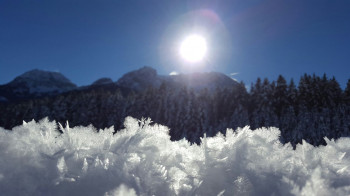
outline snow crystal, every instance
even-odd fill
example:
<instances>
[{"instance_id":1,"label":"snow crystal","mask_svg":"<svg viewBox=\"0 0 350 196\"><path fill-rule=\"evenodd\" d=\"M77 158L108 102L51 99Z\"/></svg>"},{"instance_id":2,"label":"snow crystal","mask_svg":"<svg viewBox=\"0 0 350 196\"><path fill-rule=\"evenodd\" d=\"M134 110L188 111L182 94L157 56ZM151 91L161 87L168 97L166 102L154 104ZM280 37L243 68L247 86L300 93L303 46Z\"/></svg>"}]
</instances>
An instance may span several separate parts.
<instances>
[{"instance_id":1,"label":"snow crystal","mask_svg":"<svg viewBox=\"0 0 350 196\"><path fill-rule=\"evenodd\" d=\"M295 151L290 144L281 144L279 140L280 132L277 128L261 128L253 131L248 127L241 128L236 130L228 129L225 135L220 133L213 137L207 137L201 138L201 145L191 144L186 140L171 141L167 127L151 123L151 119L144 119L138 120L131 117L127 117L124 124L126 128L113 135L114 127L97 131L93 126L83 127L73 127L58 125L55 121L51 122L46 118L38 122L32 121L16 127L11 131L0 128L0 185L1 195L145 195L303 195L350 195L350 138L341 138L336 141L325 138L327 145L315 147L305 142L296 146Z\"/></svg>"},{"instance_id":2,"label":"snow crystal","mask_svg":"<svg viewBox=\"0 0 350 196\"><path fill-rule=\"evenodd\" d=\"M105 196L136 196L136 193L134 189L129 188L123 184L122 183L119 187L114 190L110 191L112 192L105 193Z\"/></svg>"}]
</instances>

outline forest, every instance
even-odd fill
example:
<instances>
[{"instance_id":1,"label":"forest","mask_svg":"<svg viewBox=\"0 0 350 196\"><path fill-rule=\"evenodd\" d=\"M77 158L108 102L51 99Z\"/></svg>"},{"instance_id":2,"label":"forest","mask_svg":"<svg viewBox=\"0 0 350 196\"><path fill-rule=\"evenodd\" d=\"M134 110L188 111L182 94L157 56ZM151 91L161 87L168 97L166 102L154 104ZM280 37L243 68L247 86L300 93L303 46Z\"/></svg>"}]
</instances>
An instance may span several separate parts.
<instances>
[{"instance_id":1,"label":"forest","mask_svg":"<svg viewBox=\"0 0 350 196\"><path fill-rule=\"evenodd\" d=\"M64 124L68 121L70 125L76 126L80 125L87 126L91 124L97 128L104 128L113 126L116 131L122 128L125 117L130 116L135 118L150 117L153 122L165 125L170 128L170 135L172 140L187 139L191 142L199 143L204 134L208 136L215 136L218 132L225 133L226 128L236 128L248 125L252 129L263 127L278 127L282 133L280 139L282 143L290 143L294 146L304 140L313 145L320 145L325 144L324 137L335 139L350 136L350 79L344 91L334 77L329 78L325 75L321 76L304 74L296 85L293 80L287 82L281 74L276 81L258 78L248 92L243 82L238 83L230 88L217 88L213 90L188 88L187 86L164 82L157 88L150 86L141 91L136 91L116 85L115 83L92 87L82 90L77 90L60 94L56 96L38 98L12 103L1 103L0 126L10 129L24 121L37 120L47 117L51 120L55 120Z\"/></svg>"}]
</instances>

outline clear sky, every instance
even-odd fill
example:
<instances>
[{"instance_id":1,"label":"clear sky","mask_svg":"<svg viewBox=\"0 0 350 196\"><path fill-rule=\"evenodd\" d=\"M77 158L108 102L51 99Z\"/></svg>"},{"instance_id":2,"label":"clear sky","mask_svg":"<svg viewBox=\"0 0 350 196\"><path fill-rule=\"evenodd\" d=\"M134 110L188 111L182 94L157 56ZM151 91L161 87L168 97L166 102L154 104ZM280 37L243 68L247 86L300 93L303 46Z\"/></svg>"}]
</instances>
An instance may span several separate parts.
<instances>
[{"instance_id":1,"label":"clear sky","mask_svg":"<svg viewBox=\"0 0 350 196\"><path fill-rule=\"evenodd\" d=\"M152 0L106 0L102 1L80 0L0 0L0 84L7 83L24 72L35 68L62 73L78 85L87 85L102 77L109 77L116 80L126 73L146 65L156 68L158 73L166 75L171 72L208 71L215 71L227 74L236 73L233 77L249 85L258 77L276 80L278 75L282 73L287 79L294 78L297 82L304 73L335 76L343 88L350 76L350 0L266 0L229 0L225 1L215 0L188 1ZM192 33L201 34L207 39L208 49L205 61L194 65L185 61L178 56L179 45L186 35Z\"/></svg>"}]
</instances>

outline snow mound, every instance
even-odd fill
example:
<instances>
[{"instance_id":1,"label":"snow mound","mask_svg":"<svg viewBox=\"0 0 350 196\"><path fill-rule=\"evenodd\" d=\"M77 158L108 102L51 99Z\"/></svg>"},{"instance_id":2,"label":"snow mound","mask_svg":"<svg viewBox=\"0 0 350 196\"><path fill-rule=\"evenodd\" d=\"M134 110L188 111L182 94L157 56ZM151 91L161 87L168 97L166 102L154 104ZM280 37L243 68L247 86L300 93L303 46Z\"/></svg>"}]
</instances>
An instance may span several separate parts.
<instances>
[{"instance_id":1,"label":"snow mound","mask_svg":"<svg viewBox=\"0 0 350 196\"><path fill-rule=\"evenodd\" d=\"M70 128L68 124L64 127L48 120L44 119L38 122L32 121L16 127L11 131L0 128L0 189L2 195L185 195L350 195L350 138L342 138L336 141L327 140L327 146L314 147L306 143L297 146L295 151L290 144L282 145L279 141L280 131L276 128L262 128L253 131L246 127L234 131L230 129L226 130L226 135L219 134L214 137L203 137L200 145L190 144L187 140L171 141L168 128L157 124L152 125L150 119L138 120L127 116L125 120L125 128L113 135L113 127L98 131L92 126Z\"/></svg>"}]
</instances>

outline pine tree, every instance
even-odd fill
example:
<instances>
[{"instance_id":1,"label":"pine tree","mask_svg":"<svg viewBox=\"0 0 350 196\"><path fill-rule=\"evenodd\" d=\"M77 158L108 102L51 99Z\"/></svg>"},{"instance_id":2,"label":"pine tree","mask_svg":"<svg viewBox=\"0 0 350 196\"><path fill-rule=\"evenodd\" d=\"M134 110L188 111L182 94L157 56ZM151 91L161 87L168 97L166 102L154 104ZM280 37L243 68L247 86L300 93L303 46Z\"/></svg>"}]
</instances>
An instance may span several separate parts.
<instances>
[{"instance_id":1,"label":"pine tree","mask_svg":"<svg viewBox=\"0 0 350 196\"><path fill-rule=\"evenodd\" d=\"M295 113L297 112L297 105L298 95L298 91L296 87L293 79L292 78L288 86L287 91L287 95L288 105L292 107Z\"/></svg>"},{"instance_id":2,"label":"pine tree","mask_svg":"<svg viewBox=\"0 0 350 196\"><path fill-rule=\"evenodd\" d=\"M327 92L329 101L328 108L330 113L329 116L330 125L329 129L331 130L332 134L329 134L330 138L336 138L340 137L342 130L343 125L342 118L342 113L343 107L341 101L342 103L342 89L341 89L339 84L336 80L335 77L331 77L333 78L329 80L328 85L328 90Z\"/></svg>"},{"instance_id":3,"label":"pine tree","mask_svg":"<svg viewBox=\"0 0 350 196\"><path fill-rule=\"evenodd\" d=\"M174 125L172 128L176 130L176 132L173 132L171 136L172 136L172 139L179 140L177 139L187 138L186 127L188 124L189 114L190 116L189 108L193 106L192 105L191 100L189 99L187 87L183 86L179 91L176 96L175 107L174 116L175 118Z\"/></svg>"},{"instance_id":4,"label":"pine tree","mask_svg":"<svg viewBox=\"0 0 350 196\"><path fill-rule=\"evenodd\" d=\"M260 107L260 102L262 93L261 80L258 76L256 83L255 81L255 84L251 84L250 97L250 101L249 99L250 104L248 110L249 112L250 124L253 129L259 127L260 121L257 117L258 117L258 107Z\"/></svg>"},{"instance_id":5,"label":"pine tree","mask_svg":"<svg viewBox=\"0 0 350 196\"><path fill-rule=\"evenodd\" d=\"M287 107L289 103L288 104L287 89L287 85L286 81L283 77L280 74L277 80L277 84L274 93L273 98L274 102L273 104L278 117L281 117L282 113Z\"/></svg>"},{"instance_id":6,"label":"pine tree","mask_svg":"<svg viewBox=\"0 0 350 196\"><path fill-rule=\"evenodd\" d=\"M274 91L275 86L273 82L270 84L267 78L265 78L262 85L260 85L260 81L258 80L256 84L252 90L252 98L253 102L252 102L254 107L251 114L251 124L253 128L273 126L277 126L277 116L274 111L273 107L273 103L272 99Z\"/></svg>"},{"instance_id":7,"label":"pine tree","mask_svg":"<svg viewBox=\"0 0 350 196\"><path fill-rule=\"evenodd\" d=\"M298 108L306 106L306 109L310 109L312 104L313 95L313 91L311 81L311 76L304 74L305 75L301 77L299 81L298 90Z\"/></svg>"},{"instance_id":8,"label":"pine tree","mask_svg":"<svg viewBox=\"0 0 350 196\"><path fill-rule=\"evenodd\" d=\"M203 88L199 93L197 100L198 118L199 122L198 126L200 127L200 131L199 135L202 137L204 134L205 133L209 132L210 128L210 125L209 120L211 117L212 112L211 109L212 109L210 106L212 102L212 100L207 88Z\"/></svg>"},{"instance_id":9,"label":"pine tree","mask_svg":"<svg viewBox=\"0 0 350 196\"><path fill-rule=\"evenodd\" d=\"M350 78L347 83L347 85L344 91L343 101L346 105L350 105Z\"/></svg>"},{"instance_id":10,"label":"pine tree","mask_svg":"<svg viewBox=\"0 0 350 196\"><path fill-rule=\"evenodd\" d=\"M344 91L343 97L343 101L344 109L343 108L344 114L344 121L343 119L344 125L344 132L343 136L350 136L350 78L347 83L347 85Z\"/></svg>"},{"instance_id":11,"label":"pine tree","mask_svg":"<svg viewBox=\"0 0 350 196\"><path fill-rule=\"evenodd\" d=\"M276 112L279 118L278 122L279 124L278 128L279 127L281 131L282 139L286 142L291 141L292 137L292 133L293 131L296 127L297 123L295 107L296 107L297 91L296 87L292 78L288 86L287 85L285 80L281 75L277 81L277 85L276 87L274 99L276 100L275 103L277 108Z\"/></svg>"},{"instance_id":12,"label":"pine tree","mask_svg":"<svg viewBox=\"0 0 350 196\"><path fill-rule=\"evenodd\" d=\"M232 102L231 106L233 109L232 113L231 113L229 118L228 127L236 129L238 127L242 127L248 125L249 125L248 102L247 104L248 97L249 99L247 91L243 82L241 82L238 86L236 90L237 91L232 92L231 96L229 97L232 97L231 102Z\"/></svg>"}]
</instances>

